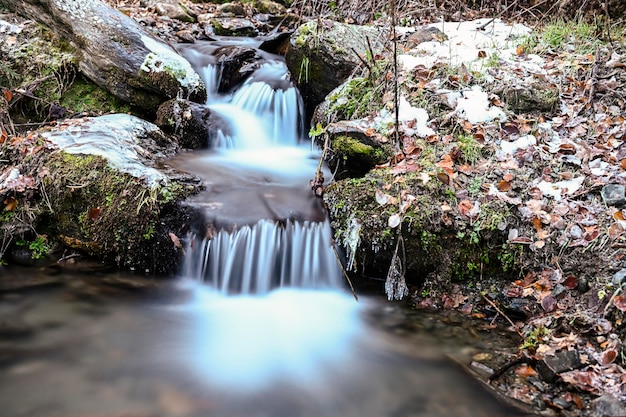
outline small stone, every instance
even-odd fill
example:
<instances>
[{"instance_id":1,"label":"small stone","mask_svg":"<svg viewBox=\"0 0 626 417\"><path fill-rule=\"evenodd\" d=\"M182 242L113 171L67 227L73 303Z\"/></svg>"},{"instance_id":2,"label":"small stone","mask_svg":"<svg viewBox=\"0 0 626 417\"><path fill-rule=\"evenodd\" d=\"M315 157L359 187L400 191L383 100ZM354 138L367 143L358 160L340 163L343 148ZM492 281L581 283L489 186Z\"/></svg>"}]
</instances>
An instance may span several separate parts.
<instances>
[{"instance_id":1,"label":"small stone","mask_svg":"<svg viewBox=\"0 0 626 417\"><path fill-rule=\"evenodd\" d=\"M582 365L578 351L574 350L562 350L552 355L547 355L537 363L537 370L544 381L553 382L558 374L576 369L582 366Z\"/></svg>"},{"instance_id":2,"label":"small stone","mask_svg":"<svg viewBox=\"0 0 626 417\"><path fill-rule=\"evenodd\" d=\"M615 273L613 276L612 281L613 285L618 286L623 282L626 277L626 268L623 268Z\"/></svg>"},{"instance_id":3,"label":"small stone","mask_svg":"<svg viewBox=\"0 0 626 417\"><path fill-rule=\"evenodd\" d=\"M600 417L626 417L626 408L622 402L618 399L609 395L605 395L592 401L591 405L594 409L594 413L592 415Z\"/></svg>"},{"instance_id":4,"label":"small stone","mask_svg":"<svg viewBox=\"0 0 626 417\"><path fill-rule=\"evenodd\" d=\"M626 187L622 185L616 184L606 184L601 191L601 195L605 204L608 206L613 206L622 205L626 203L626 196L625 198L626 191Z\"/></svg>"}]
</instances>

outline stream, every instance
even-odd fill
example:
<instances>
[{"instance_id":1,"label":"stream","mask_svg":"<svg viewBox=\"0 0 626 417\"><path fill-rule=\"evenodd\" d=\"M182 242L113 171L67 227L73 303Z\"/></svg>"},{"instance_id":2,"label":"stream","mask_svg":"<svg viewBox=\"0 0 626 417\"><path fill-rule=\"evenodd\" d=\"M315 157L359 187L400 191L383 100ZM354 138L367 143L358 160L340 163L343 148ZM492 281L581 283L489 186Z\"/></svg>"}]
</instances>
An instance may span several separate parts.
<instances>
[{"instance_id":1,"label":"stream","mask_svg":"<svg viewBox=\"0 0 626 417\"><path fill-rule=\"evenodd\" d=\"M478 332L466 319L446 323L444 318L417 313L397 303L391 304L375 292L356 301L346 285L339 263L341 256L333 247L331 229L319 200L313 196L308 184L316 171L320 155L304 138L302 102L280 57L262 52L257 70L233 91L219 93L220 68L211 57L217 47L233 44L227 40L183 46L180 51L203 76L210 92L206 107L221 116L230 128L210 138L211 149L183 154L168 163L200 176L207 189L185 203L205 213L204 220L186 240L186 258L179 276L170 281L108 273L74 274L55 271L54 285L23 292L7 291L0 294L0 415L9 417L166 416L368 417L511 416L523 414L503 402L450 358L462 361L478 349L505 352L513 348L505 331ZM45 283L46 270L4 267L0 276L39 278ZM245 44L254 47L254 39Z\"/></svg>"}]
</instances>

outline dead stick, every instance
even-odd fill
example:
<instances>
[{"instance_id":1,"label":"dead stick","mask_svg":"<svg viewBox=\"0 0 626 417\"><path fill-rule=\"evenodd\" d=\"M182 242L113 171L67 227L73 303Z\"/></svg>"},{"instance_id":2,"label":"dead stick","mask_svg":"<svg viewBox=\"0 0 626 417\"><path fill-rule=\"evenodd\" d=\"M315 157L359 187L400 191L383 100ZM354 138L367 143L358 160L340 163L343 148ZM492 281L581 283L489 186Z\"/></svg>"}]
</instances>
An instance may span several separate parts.
<instances>
[{"instance_id":1,"label":"dead stick","mask_svg":"<svg viewBox=\"0 0 626 417\"><path fill-rule=\"evenodd\" d=\"M356 301L358 302L358 297L356 293L349 277L341 261L338 253L335 246L334 245L332 246L336 257L336 259L341 269L343 274L347 281L351 289L353 295Z\"/></svg>"},{"instance_id":2,"label":"dead stick","mask_svg":"<svg viewBox=\"0 0 626 417\"><path fill-rule=\"evenodd\" d=\"M513 321L492 301L487 297L484 294L483 297L500 315L501 315L509 322L515 331L520 337L524 338L523 334L521 333Z\"/></svg>"}]
</instances>

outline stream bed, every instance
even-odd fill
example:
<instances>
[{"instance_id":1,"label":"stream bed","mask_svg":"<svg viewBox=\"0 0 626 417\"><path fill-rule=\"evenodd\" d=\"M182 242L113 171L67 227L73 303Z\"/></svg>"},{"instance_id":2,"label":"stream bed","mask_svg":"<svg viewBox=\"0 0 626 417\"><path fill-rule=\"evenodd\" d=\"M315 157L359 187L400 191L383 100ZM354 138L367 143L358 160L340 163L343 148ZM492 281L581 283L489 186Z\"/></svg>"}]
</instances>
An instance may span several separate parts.
<instances>
[{"instance_id":1,"label":"stream bed","mask_svg":"<svg viewBox=\"0 0 626 417\"><path fill-rule=\"evenodd\" d=\"M510 334L502 330L481 331L481 322L428 314L397 303L388 303L382 295L362 296L357 303L351 294L336 291L280 289L263 296L225 296L185 279L161 280L129 275L91 273L87 275L55 273L53 285L0 293L0 409L6 417L161 416L165 417L226 416L363 416L368 417L437 416L512 416L524 414L498 400L492 392L457 365L477 351L513 352ZM2 283L26 277L45 283L48 273L36 268L3 268L0 274Z\"/></svg>"}]
</instances>

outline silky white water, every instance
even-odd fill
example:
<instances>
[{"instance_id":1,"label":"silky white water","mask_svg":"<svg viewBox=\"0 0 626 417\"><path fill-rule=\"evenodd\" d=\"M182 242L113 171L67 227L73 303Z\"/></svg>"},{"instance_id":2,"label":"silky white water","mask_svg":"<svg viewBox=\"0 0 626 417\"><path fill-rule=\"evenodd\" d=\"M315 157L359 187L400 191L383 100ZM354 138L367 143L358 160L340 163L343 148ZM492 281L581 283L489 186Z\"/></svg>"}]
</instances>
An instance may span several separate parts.
<instances>
[{"instance_id":1,"label":"silky white water","mask_svg":"<svg viewBox=\"0 0 626 417\"><path fill-rule=\"evenodd\" d=\"M196 377L215 388L252 391L266 388L268 384L280 383L306 387L323 385L333 369L350 363L351 347L361 332L360 307L351 294L345 291L339 256L334 247L331 228L319 201L310 191L309 179L314 177L319 161L319 152L303 139L303 105L298 91L290 81L286 66L280 57L269 57L259 63L258 69L233 91L218 93L221 65L194 53L186 54L205 77L209 89L207 109L218 114L228 126L228 135L213 141L211 150L201 152L186 166L203 178L210 190L191 203L203 209L211 225L207 231L201 230L188 238L182 285L193 294L193 300L177 309L191 324L181 356Z\"/></svg>"}]
</instances>

